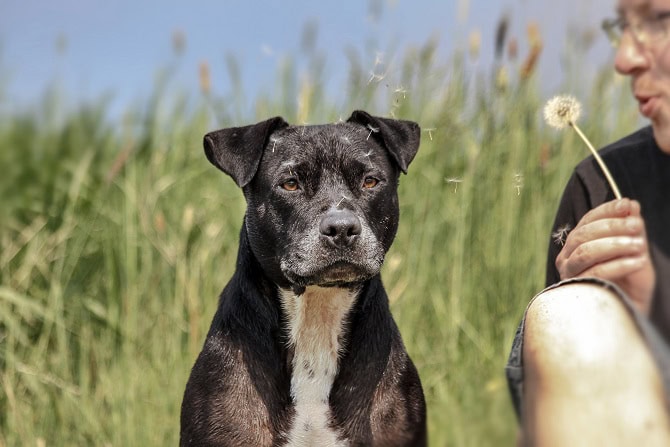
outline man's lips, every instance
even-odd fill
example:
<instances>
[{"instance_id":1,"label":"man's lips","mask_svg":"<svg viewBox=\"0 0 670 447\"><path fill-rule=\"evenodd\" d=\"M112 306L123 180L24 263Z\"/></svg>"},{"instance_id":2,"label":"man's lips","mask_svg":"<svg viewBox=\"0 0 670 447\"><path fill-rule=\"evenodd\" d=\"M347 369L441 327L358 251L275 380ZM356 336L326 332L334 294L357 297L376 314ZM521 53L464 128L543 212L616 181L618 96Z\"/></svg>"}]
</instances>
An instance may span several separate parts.
<instances>
[{"instance_id":1,"label":"man's lips","mask_svg":"<svg viewBox=\"0 0 670 447\"><path fill-rule=\"evenodd\" d=\"M650 119L654 114L658 106L659 101L658 96L643 94L635 94L635 98L638 102L639 106L639 110L642 115Z\"/></svg>"}]
</instances>

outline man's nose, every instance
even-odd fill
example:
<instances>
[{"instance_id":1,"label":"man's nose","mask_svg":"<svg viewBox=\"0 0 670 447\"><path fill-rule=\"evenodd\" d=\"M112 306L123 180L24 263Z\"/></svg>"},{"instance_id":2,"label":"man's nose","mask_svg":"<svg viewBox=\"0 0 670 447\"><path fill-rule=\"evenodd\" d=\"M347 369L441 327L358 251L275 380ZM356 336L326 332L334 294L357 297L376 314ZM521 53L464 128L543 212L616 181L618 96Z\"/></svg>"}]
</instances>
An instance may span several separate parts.
<instances>
[{"instance_id":1,"label":"man's nose","mask_svg":"<svg viewBox=\"0 0 670 447\"><path fill-rule=\"evenodd\" d=\"M635 38L630 30L621 35L621 40L616 52L614 64L617 72L623 75L630 75L642 69L648 68L650 61L648 51Z\"/></svg>"}]
</instances>

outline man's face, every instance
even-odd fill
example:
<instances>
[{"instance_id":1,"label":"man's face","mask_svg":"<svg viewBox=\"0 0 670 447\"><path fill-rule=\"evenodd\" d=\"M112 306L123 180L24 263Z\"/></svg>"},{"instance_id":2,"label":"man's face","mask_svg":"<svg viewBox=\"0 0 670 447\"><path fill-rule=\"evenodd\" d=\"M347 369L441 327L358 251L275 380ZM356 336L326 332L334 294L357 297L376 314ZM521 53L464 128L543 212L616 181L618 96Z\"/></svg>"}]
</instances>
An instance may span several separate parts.
<instances>
[{"instance_id":1,"label":"man's face","mask_svg":"<svg viewBox=\"0 0 670 447\"><path fill-rule=\"evenodd\" d=\"M670 12L670 0L618 0L617 13L628 25L623 28L623 33L616 53L615 68L619 73L630 77L632 92L639 105L640 114L650 119L656 141L663 151L670 154L670 17L663 15Z\"/></svg>"}]
</instances>

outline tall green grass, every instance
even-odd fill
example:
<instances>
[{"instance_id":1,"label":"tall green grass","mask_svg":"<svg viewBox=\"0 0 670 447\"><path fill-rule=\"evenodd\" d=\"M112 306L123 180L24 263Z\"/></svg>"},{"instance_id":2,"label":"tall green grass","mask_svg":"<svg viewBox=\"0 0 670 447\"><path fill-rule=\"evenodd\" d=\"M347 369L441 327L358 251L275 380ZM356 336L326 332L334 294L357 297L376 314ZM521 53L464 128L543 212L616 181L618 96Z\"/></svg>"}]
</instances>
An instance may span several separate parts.
<instances>
[{"instance_id":1,"label":"tall green grass","mask_svg":"<svg viewBox=\"0 0 670 447\"><path fill-rule=\"evenodd\" d=\"M334 122L356 109L418 121L424 129L420 151L400 185L401 224L382 274L406 345L421 374L428 405L431 446L512 445L517 426L502 371L516 325L528 300L542 285L549 228L560 193L574 165L587 154L573 134L558 134L541 124L540 111L545 99L535 78L517 78L518 66L508 62L509 82L502 86L492 73L482 73L460 52L443 61L430 41L424 47L407 49L383 80L369 79L374 56L349 53L350 71L345 91L335 98L325 93L322 60L315 54L307 76L297 72L289 61L277 71L277 89L254 100L252 112L246 112L243 93L182 95L167 101L169 86L158 87L152 96L130 108L118 123L109 120L106 100L85 104L63 114L59 94L46 94L43 102L9 117L0 124L0 332L0 446L71 445L136 446L176 445L178 439L180 402L190 368L201 346L221 290L233 272L238 232L245 206L240 190L206 161L201 146L202 134L217 127L246 124L278 114L295 123ZM637 126L636 111L627 98L627 88L605 70L593 82L582 101L588 114L581 127L597 145L614 140Z\"/></svg>"}]
</instances>

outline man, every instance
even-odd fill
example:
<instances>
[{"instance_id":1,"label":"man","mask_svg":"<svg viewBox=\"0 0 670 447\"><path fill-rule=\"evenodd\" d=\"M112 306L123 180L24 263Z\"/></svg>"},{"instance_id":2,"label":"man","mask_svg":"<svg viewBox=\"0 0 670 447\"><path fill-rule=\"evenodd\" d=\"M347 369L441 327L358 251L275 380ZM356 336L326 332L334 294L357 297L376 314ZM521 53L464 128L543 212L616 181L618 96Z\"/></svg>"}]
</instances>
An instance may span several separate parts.
<instances>
[{"instance_id":1,"label":"man","mask_svg":"<svg viewBox=\"0 0 670 447\"><path fill-rule=\"evenodd\" d=\"M651 125L603 149L601 154L626 198L617 201L592 157L580 162L567 185L558 210L548 257L547 284L551 286L532 300L515 339L507 370L512 396L521 420L522 441L525 445L608 446L623 445L670 446L670 209L670 0L619 0L616 18L602 24L616 49L615 67L618 72L629 77L633 94L639 103L640 113L651 121Z\"/></svg>"}]
</instances>

